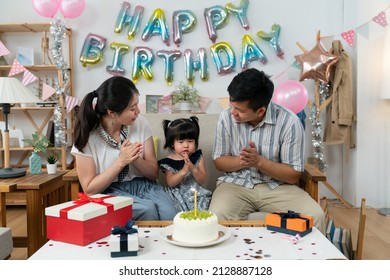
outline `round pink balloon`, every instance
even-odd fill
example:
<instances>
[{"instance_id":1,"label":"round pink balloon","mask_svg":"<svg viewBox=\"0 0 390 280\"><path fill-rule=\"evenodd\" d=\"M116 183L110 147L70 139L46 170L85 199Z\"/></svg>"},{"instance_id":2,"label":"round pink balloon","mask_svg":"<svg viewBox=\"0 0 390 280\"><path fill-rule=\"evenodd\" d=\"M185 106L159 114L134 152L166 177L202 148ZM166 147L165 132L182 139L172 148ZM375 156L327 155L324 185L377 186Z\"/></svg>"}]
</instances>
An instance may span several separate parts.
<instances>
[{"instance_id":1,"label":"round pink balloon","mask_svg":"<svg viewBox=\"0 0 390 280\"><path fill-rule=\"evenodd\" d=\"M59 7L61 12L65 18L75 18L81 15L85 8L85 0L58 0L59 2Z\"/></svg>"},{"instance_id":2,"label":"round pink balloon","mask_svg":"<svg viewBox=\"0 0 390 280\"><path fill-rule=\"evenodd\" d=\"M34 10L40 15L44 17L48 17L52 18L57 13L58 9L58 0L33 0L32 3Z\"/></svg>"},{"instance_id":3,"label":"round pink balloon","mask_svg":"<svg viewBox=\"0 0 390 280\"><path fill-rule=\"evenodd\" d=\"M307 104L308 100L308 94L306 89L304 85L298 81L292 80L288 80L276 87L272 99L273 102L289 109L296 114L300 112L304 109Z\"/></svg>"}]
</instances>

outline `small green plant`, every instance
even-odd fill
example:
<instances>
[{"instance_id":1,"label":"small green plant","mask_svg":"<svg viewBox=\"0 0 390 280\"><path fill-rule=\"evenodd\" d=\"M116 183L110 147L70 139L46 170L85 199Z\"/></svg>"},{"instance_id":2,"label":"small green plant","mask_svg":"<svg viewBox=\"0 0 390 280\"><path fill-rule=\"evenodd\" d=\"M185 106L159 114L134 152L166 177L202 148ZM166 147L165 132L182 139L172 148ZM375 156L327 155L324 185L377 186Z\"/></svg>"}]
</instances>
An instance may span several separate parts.
<instances>
[{"instance_id":1,"label":"small green plant","mask_svg":"<svg viewBox=\"0 0 390 280\"><path fill-rule=\"evenodd\" d=\"M175 91L173 91L171 95L172 99L172 104L174 104L185 101L194 104L198 101L199 96L198 93L199 93L197 89L193 86L191 86L183 82L180 82Z\"/></svg>"},{"instance_id":2,"label":"small green plant","mask_svg":"<svg viewBox=\"0 0 390 280\"><path fill-rule=\"evenodd\" d=\"M46 136L43 136L37 132L36 131L33 135L32 133L32 139L22 139L24 142L32 146L34 152L41 152L45 153L50 143Z\"/></svg>"},{"instance_id":3,"label":"small green plant","mask_svg":"<svg viewBox=\"0 0 390 280\"><path fill-rule=\"evenodd\" d=\"M59 151L52 149L51 150L51 151L49 155L47 156L47 160L48 164L54 164L60 159L60 155Z\"/></svg>"}]
</instances>

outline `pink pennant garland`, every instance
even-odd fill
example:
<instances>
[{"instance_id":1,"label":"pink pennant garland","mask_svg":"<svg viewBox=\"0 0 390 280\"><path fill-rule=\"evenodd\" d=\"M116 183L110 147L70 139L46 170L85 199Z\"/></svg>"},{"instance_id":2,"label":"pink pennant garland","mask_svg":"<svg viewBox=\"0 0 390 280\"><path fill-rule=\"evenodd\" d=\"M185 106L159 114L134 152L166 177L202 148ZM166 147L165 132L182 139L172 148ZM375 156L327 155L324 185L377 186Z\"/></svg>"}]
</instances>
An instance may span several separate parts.
<instances>
[{"instance_id":1,"label":"pink pennant garland","mask_svg":"<svg viewBox=\"0 0 390 280\"><path fill-rule=\"evenodd\" d=\"M50 97L51 96L55 93L55 89L48 85L47 84L43 83L42 92L42 101L43 101Z\"/></svg>"},{"instance_id":2,"label":"pink pennant garland","mask_svg":"<svg viewBox=\"0 0 390 280\"><path fill-rule=\"evenodd\" d=\"M25 70L24 73L22 83L25 87L26 86L31 83L39 79L29 71L27 70Z\"/></svg>"},{"instance_id":3,"label":"pink pennant garland","mask_svg":"<svg viewBox=\"0 0 390 280\"><path fill-rule=\"evenodd\" d=\"M227 98L218 98L218 101L219 105L223 108L221 109L225 109L229 107L229 98L225 97Z\"/></svg>"},{"instance_id":4,"label":"pink pennant garland","mask_svg":"<svg viewBox=\"0 0 390 280\"><path fill-rule=\"evenodd\" d=\"M68 113L77 105L78 105L79 101L80 100L72 96L68 96L68 94L65 99L66 108Z\"/></svg>"},{"instance_id":5,"label":"pink pennant garland","mask_svg":"<svg viewBox=\"0 0 390 280\"><path fill-rule=\"evenodd\" d=\"M9 51L1 41L0 39L0 56L4 56L10 53Z\"/></svg>"},{"instance_id":6,"label":"pink pennant garland","mask_svg":"<svg viewBox=\"0 0 390 280\"><path fill-rule=\"evenodd\" d=\"M199 107L202 112L204 112L209 103L210 103L211 99L208 97L200 96L198 102Z\"/></svg>"},{"instance_id":7,"label":"pink pennant garland","mask_svg":"<svg viewBox=\"0 0 390 280\"><path fill-rule=\"evenodd\" d=\"M385 12L381 11L383 12L380 12L377 16L373 17L373 21L380 25L384 27L387 26L387 21Z\"/></svg>"},{"instance_id":8,"label":"pink pennant garland","mask_svg":"<svg viewBox=\"0 0 390 280\"><path fill-rule=\"evenodd\" d=\"M350 31L343 32L341 35L344 40L351 46L353 46L354 42L355 32L354 30L348 30Z\"/></svg>"},{"instance_id":9,"label":"pink pennant garland","mask_svg":"<svg viewBox=\"0 0 390 280\"><path fill-rule=\"evenodd\" d=\"M10 77L25 71L26 70L25 67L18 62L17 59L14 59L13 63L11 67L10 74L9 72L9 77Z\"/></svg>"}]
</instances>

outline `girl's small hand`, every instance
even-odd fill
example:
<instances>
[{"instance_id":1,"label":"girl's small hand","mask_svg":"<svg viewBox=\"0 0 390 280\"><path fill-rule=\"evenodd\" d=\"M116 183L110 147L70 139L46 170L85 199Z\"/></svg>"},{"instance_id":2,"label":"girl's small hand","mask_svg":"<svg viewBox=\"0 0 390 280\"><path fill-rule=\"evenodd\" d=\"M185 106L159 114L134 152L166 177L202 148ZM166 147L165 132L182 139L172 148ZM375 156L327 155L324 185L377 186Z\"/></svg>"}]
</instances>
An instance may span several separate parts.
<instances>
[{"instance_id":1,"label":"girl's small hand","mask_svg":"<svg viewBox=\"0 0 390 280\"><path fill-rule=\"evenodd\" d=\"M191 162L191 161L188 156L188 155L187 153L184 157L185 167L186 165L188 167L187 171L191 171L192 173L192 170L195 170L193 169L197 167Z\"/></svg>"},{"instance_id":2,"label":"girl's small hand","mask_svg":"<svg viewBox=\"0 0 390 280\"><path fill-rule=\"evenodd\" d=\"M184 176L188 173L190 169L189 168L188 164L186 162L185 156L183 157L184 163L184 164L181 170L180 171L181 175Z\"/></svg>"}]
</instances>

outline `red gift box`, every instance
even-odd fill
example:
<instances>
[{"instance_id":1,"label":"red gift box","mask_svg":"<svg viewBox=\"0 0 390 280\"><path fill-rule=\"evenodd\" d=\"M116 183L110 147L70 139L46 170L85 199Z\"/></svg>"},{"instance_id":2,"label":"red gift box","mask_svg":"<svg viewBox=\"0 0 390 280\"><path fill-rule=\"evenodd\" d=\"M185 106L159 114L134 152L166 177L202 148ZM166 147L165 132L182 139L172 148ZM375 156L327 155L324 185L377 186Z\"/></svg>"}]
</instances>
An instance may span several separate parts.
<instances>
[{"instance_id":1,"label":"red gift box","mask_svg":"<svg viewBox=\"0 0 390 280\"><path fill-rule=\"evenodd\" d=\"M86 194L80 193L79 195L80 199L48 207L45 210L47 222L47 237L50 239L83 246L100 239L111 234L111 229L113 226L125 224L128 220L132 218L132 208L133 198L99 194L88 196Z\"/></svg>"}]
</instances>

